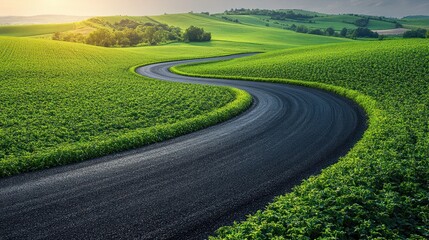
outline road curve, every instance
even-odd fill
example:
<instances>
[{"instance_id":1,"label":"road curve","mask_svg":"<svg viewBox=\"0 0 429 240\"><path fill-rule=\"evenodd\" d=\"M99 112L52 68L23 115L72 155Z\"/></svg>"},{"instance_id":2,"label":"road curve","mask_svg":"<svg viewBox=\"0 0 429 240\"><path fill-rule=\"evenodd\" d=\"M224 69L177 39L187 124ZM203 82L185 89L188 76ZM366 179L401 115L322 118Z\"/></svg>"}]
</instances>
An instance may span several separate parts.
<instances>
[{"instance_id":1,"label":"road curve","mask_svg":"<svg viewBox=\"0 0 429 240\"><path fill-rule=\"evenodd\" d=\"M139 68L136 72L149 77L173 81L232 86L246 90L254 96L254 103L249 110L237 117L221 124L190 134L167 141L138 149L80 163L16 176L0 180L0 239L203 239L218 227L242 219L246 215L264 207L275 196L285 193L304 178L335 162L340 156L344 155L362 135L366 127L364 113L357 105L342 97L320 90L288 85L256 82L192 78L172 74L167 69L173 65L208 60L192 60L157 64ZM210 59L218 60L246 56L237 55Z\"/></svg>"}]
</instances>

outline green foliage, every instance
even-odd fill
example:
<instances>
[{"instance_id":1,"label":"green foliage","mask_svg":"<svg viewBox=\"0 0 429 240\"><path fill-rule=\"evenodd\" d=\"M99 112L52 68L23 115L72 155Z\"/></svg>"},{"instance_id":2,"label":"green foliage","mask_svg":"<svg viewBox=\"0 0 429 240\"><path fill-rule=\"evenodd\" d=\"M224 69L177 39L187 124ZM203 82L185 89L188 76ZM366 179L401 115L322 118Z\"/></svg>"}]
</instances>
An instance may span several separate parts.
<instances>
[{"instance_id":1,"label":"green foliage","mask_svg":"<svg viewBox=\"0 0 429 240\"><path fill-rule=\"evenodd\" d=\"M369 23L370 19L368 18L361 18L359 19L358 19L353 23L357 26L363 28L367 27Z\"/></svg>"},{"instance_id":2,"label":"green foliage","mask_svg":"<svg viewBox=\"0 0 429 240\"><path fill-rule=\"evenodd\" d=\"M402 239L410 238L419 239L429 238L429 90L429 47L427 40L386 41L366 42L340 44L294 49L263 54L245 59L220 62L220 63L178 67L174 69L185 74L289 83L323 88L351 98L363 106L369 117L369 127L363 137L351 151L336 164L324 170L319 176L310 178L294 189L292 193L279 197L264 210L256 213L243 222L219 229L216 239ZM285 80L283 79L304 79L300 81Z\"/></svg>"},{"instance_id":3,"label":"green foliage","mask_svg":"<svg viewBox=\"0 0 429 240\"><path fill-rule=\"evenodd\" d=\"M417 29L408 31L404 33L403 37L406 38L426 38L427 36L427 30L425 29L419 28Z\"/></svg>"},{"instance_id":4,"label":"green foliage","mask_svg":"<svg viewBox=\"0 0 429 240\"><path fill-rule=\"evenodd\" d=\"M62 32L64 33L57 32L53 34L52 39L57 40L72 42L86 43L92 45L107 47L118 46L123 47L136 46L140 44L152 45L156 45L167 42L178 41L182 39L181 29L176 27L171 27L165 24L147 22L143 23L125 18L113 24L106 20L99 18L91 18L85 22L96 29L86 36L81 33L69 32Z\"/></svg>"},{"instance_id":5,"label":"green foliage","mask_svg":"<svg viewBox=\"0 0 429 240\"><path fill-rule=\"evenodd\" d=\"M129 71L131 66L178 59L230 54L238 51L225 47L209 50L205 47L184 45L129 49L117 49L103 48L80 44L23 38L2 38L0 40L0 100L1 104L0 117L0 177L54 166L87 159L160 141L206 127L227 119L238 114L250 104L252 98L245 92L229 88L163 82L143 78Z\"/></svg>"},{"instance_id":6,"label":"green foliage","mask_svg":"<svg viewBox=\"0 0 429 240\"><path fill-rule=\"evenodd\" d=\"M379 37L378 33L374 32L367 28L360 27L356 29L355 29L350 32L350 36L354 38L362 38L366 37L371 38L377 38Z\"/></svg>"},{"instance_id":7,"label":"green foliage","mask_svg":"<svg viewBox=\"0 0 429 240\"><path fill-rule=\"evenodd\" d=\"M190 26L190 27L186 29L184 34L183 36L186 42L203 42L210 41L211 39L211 33L207 32L205 32L203 28L199 28L194 26Z\"/></svg>"}]
</instances>

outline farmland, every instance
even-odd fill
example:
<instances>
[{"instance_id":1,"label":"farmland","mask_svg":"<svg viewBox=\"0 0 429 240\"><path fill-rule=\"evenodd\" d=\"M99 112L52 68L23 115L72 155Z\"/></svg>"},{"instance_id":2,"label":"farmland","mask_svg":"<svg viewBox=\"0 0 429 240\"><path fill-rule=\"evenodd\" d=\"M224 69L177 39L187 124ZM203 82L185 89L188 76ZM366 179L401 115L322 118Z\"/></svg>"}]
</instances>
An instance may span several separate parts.
<instances>
[{"instance_id":1,"label":"farmland","mask_svg":"<svg viewBox=\"0 0 429 240\"><path fill-rule=\"evenodd\" d=\"M231 89L167 83L144 79L130 72L129 68L136 65L173 59L168 53L173 51L177 53L176 57L185 58L214 55L224 55L234 52L225 48L207 52L206 48L193 46L167 47L159 51L155 48L130 50L99 48L77 44L20 38L1 38L0 99L2 103L0 114L0 175L4 176L90 158L164 139L212 124L228 117L221 114L215 117L209 114L223 109L235 114L246 107L250 101L247 94ZM188 127L182 126L187 122Z\"/></svg>"},{"instance_id":2,"label":"farmland","mask_svg":"<svg viewBox=\"0 0 429 240\"><path fill-rule=\"evenodd\" d=\"M203 27L215 31L215 40L208 43L195 43L191 44L175 43L160 47L111 49L47 40L24 38L0 38L0 58L3 63L0 69L1 76L0 81L2 108L0 115L1 130L0 175L4 176L90 158L168 138L180 134L178 131L160 136L153 136L146 132L141 140L134 137L143 131L161 128L199 116L204 116L222 107L233 105L235 110L244 108L246 104L236 106L237 91L196 86L189 87L175 84L144 81L129 71L130 67L156 62L181 59L225 55L242 52L260 51L311 43L315 44L343 41L337 39L316 36L300 43L300 35L292 32L266 29L266 44L254 44L262 39L255 33L253 27L241 29L241 26L194 14L164 15L156 19L162 22L176 21L181 26L188 26L199 21L204 21ZM10 35L20 36L44 34L55 29L60 25L33 25L31 26L9 26L1 28L14 27ZM215 28L220 23L226 25L229 32L241 30L241 34L248 35L247 42L233 42L239 38L228 38L229 34ZM206 123L187 128L182 133L219 121L208 121ZM126 144L113 141L113 139L132 138L136 139ZM290 41L280 43L276 43L275 39L290 36ZM135 20L146 21L151 19L142 17L128 17ZM68 29L83 25L81 24L61 25ZM107 21L117 21L116 17L106 17ZM247 99L247 106L249 99L245 95L239 95ZM189 91L190 87L196 91Z\"/></svg>"},{"instance_id":3,"label":"farmland","mask_svg":"<svg viewBox=\"0 0 429 240\"><path fill-rule=\"evenodd\" d=\"M201 75L214 77L246 79L308 85L330 89L354 99L364 107L369 115L369 128L362 139L340 162L325 170L320 176L311 178L296 188L292 193L278 198L264 210L249 217L247 221L223 228L218 231L218 239L265 239L274 237L285 238L385 238L389 239L406 238L427 238L429 234L427 227L428 223L429 162L427 157L429 153L429 84L429 47L427 40L395 41L347 43L294 49L263 54L245 59L210 64L176 67L176 71L192 75Z\"/></svg>"},{"instance_id":4,"label":"farmland","mask_svg":"<svg viewBox=\"0 0 429 240\"><path fill-rule=\"evenodd\" d=\"M194 24L214 34L212 42L196 43L176 42L154 47L106 48L49 40L54 32L76 32L87 34L100 26L86 21L68 24L49 24L25 26L0 26L0 177L8 176L94 158L168 139L207 127L226 120L244 111L251 103L250 95L238 89L163 82L138 76L133 72L136 66L174 60L226 55L247 52L268 52L252 57L216 63L175 67L173 71L188 75L295 84L325 89L353 99L367 111L369 128L360 142L336 164L323 171L320 175L306 180L289 194L279 197L264 210L249 217L247 221L220 229L213 239L330 238L428 238L429 200L429 136L429 45L427 40L354 41L349 39L303 34L281 29L294 22L278 20L277 24L255 15L228 15L242 23L237 23L222 19L220 15L209 16L204 14L168 14L154 17L127 17L117 16L100 18L112 23L125 19L141 22L159 22L184 29ZM361 17L348 15L326 15L312 12L315 22L303 25L319 28L334 27L337 32L343 27L354 28L352 22ZM427 27L427 17L401 19L400 23L409 28ZM369 21L368 29L392 29L392 21Z\"/></svg>"}]
</instances>

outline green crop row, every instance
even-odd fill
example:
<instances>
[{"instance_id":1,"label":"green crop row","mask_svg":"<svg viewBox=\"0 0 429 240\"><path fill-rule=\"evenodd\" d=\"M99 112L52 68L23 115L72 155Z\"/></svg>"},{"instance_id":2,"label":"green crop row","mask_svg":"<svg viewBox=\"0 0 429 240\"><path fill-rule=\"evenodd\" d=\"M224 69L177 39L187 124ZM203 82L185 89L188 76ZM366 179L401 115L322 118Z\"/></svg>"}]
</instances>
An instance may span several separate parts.
<instances>
[{"instance_id":1,"label":"green crop row","mask_svg":"<svg viewBox=\"0 0 429 240\"><path fill-rule=\"evenodd\" d=\"M263 211L259 211L243 222L219 229L214 239L400 239L408 238L419 239L429 239L429 40L401 40L395 41L350 43L301 48L262 54L253 57L210 64L175 67L176 72L192 75L290 83L328 89L353 99L364 107L369 116L369 127L362 138L350 152L337 163L323 171L320 175L306 180L290 193L279 197ZM301 79L299 82L286 79Z\"/></svg>"},{"instance_id":2,"label":"green crop row","mask_svg":"<svg viewBox=\"0 0 429 240\"><path fill-rule=\"evenodd\" d=\"M0 132L0 178L22 172L35 170L91 158L164 140L209 126L228 119L238 114L250 105L251 97L245 92L231 88L173 83L147 79L129 72L131 66L184 58L231 54L234 50L208 50L203 47L183 45L133 49L110 49L69 43L44 40L17 38L0 38Z\"/></svg>"}]
</instances>

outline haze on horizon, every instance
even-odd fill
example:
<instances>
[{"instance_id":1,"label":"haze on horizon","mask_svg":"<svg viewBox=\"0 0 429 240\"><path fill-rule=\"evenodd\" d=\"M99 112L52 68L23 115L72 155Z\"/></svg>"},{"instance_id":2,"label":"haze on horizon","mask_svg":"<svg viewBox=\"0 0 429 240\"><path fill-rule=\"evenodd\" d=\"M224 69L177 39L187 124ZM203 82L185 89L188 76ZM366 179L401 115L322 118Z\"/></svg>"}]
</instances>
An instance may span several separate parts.
<instances>
[{"instance_id":1,"label":"haze on horizon","mask_svg":"<svg viewBox=\"0 0 429 240\"><path fill-rule=\"evenodd\" d=\"M213 13L218 13L231 8L249 8L272 9L302 9L316 11L324 13L353 13L393 17L401 17L411 15L429 15L429 0L316 0L235 0L183 0L179 1L175 0L93 0L89 1L85 0L0 0L0 16L28 16L52 14L57 15L91 16L124 15L134 15L138 16L147 15L158 15L166 13L181 13L193 11L198 12L207 11Z\"/></svg>"}]
</instances>

